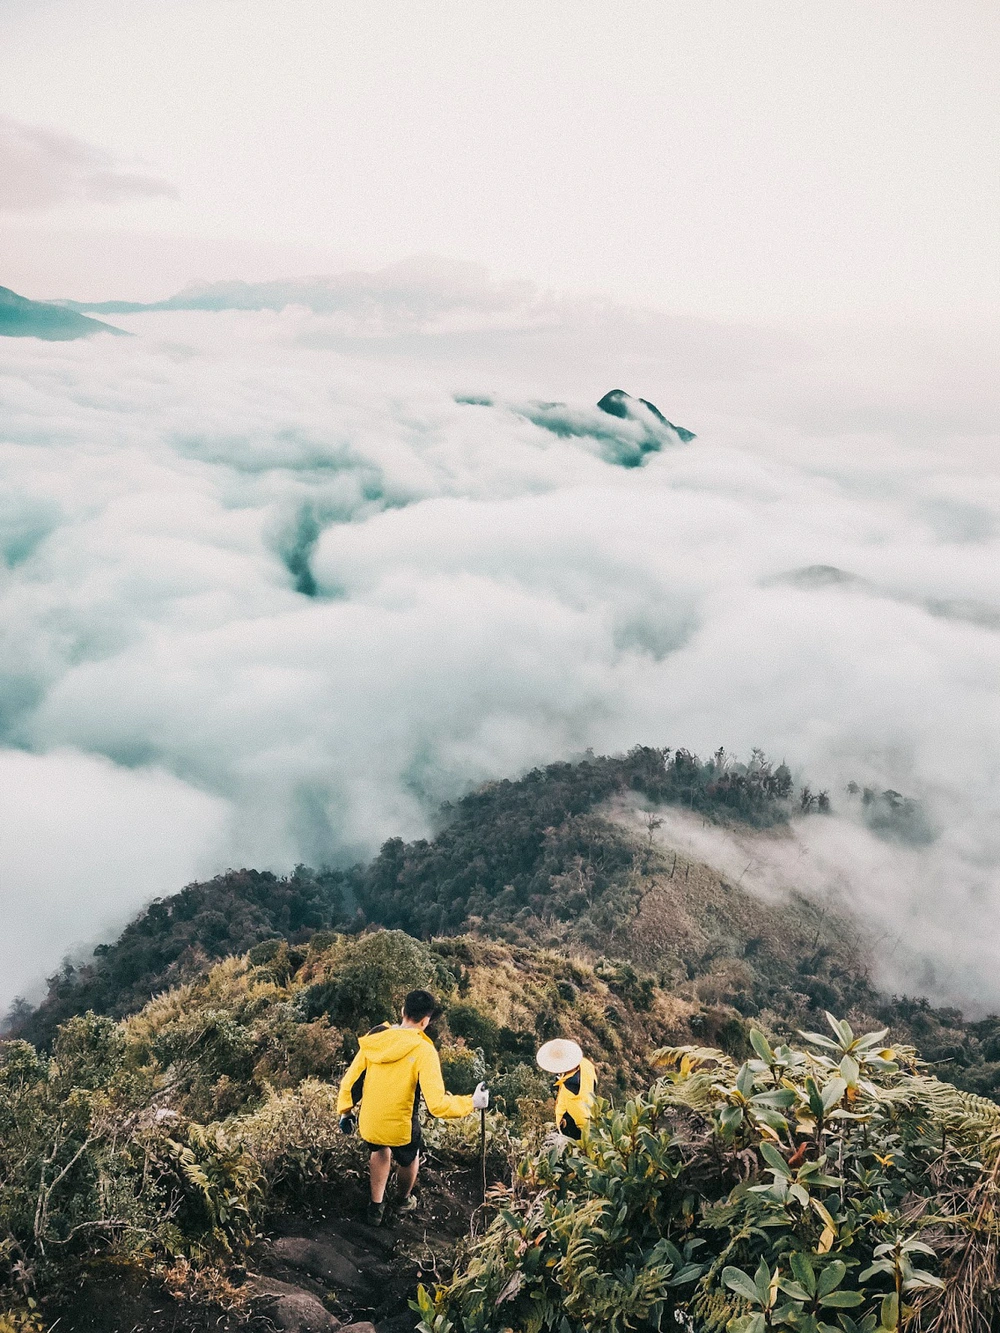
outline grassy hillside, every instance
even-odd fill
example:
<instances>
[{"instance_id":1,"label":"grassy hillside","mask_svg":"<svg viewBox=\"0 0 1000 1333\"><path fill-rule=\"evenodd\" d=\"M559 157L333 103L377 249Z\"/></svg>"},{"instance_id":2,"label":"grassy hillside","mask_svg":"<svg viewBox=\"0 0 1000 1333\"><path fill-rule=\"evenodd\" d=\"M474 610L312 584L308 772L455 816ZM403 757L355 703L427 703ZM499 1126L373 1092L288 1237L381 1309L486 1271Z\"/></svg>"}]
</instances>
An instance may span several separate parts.
<instances>
[{"instance_id":1,"label":"grassy hillside","mask_svg":"<svg viewBox=\"0 0 1000 1333\"><path fill-rule=\"evenodd\" d=\"M345 918L342 875L316 872L300 867L289 877L249 870L232 871L153 903L130 923L114 943L98 946L91 960L77 965L68 962L48 980L47 997L36 1010L18 1001L7 1021L8 1033L48 1046L59 1024L86 1011L117 1017L139 1010L153 994L203 975L215 960L243 952L264 940L279 936L294 943Z\"/></svg>"},{"instance_id":2,"label":"grassy hillside","mask_svg":"<svg viewBox=\"0 0 1000 1333\"><path fill-rule=\"evenodd\" d=\"M777 1318L808 1333L970 1329L969 1310L990 1310L981 1275L994 1272L1000 1233L994 1222L998 1110L929 1077L905 1042L969 1089L1000 1087L1000 1020L969 1024L956 1012L879 994L870 980L866 942L855 928L799 897L765 904L712 868L659 845L654 810L667 803L778 835L790 812L829 807L756 754L748 765L640 748L621 758L589 757L486 786L443 811L437 836L408 844L391 839L369 866L286 876L237 870L153 904L86 964L61 970L39 1010L19 1006L0 1052L0 1333L233 1330L318 1329L371 1318L382 1333L413 1330L407 1302L423 1279L425 1333L653 1329L669 1316L688 1329L759 1333ZM494 1093L485 1169L497 1192L483 1209L474 1122L428 1125L422 1215L385 1234L358 1226L365 1195L363 1145L338 1133L334 1091L364 1029L395 1016L405 991L430 987L444 1002L436 1034L448 1087L462 1093L486 1077ZM576 1038L597 1064L602 1103L591 1142L565 1152L547 1146L552 1086L533 1062L538 1043L556 1035ZM834 1046L793 1051L796 1030L821 1028L824 1008L844 1014L859 1033L891 1020L902 1045L892 1057L835 1026ZM652 1084L651 1054L659 1049L667 1072ZM623 807L648 809L647 825L621 816ZM474 1231L454 1273L455 1245Z\"/></svg>"}]
</instances>

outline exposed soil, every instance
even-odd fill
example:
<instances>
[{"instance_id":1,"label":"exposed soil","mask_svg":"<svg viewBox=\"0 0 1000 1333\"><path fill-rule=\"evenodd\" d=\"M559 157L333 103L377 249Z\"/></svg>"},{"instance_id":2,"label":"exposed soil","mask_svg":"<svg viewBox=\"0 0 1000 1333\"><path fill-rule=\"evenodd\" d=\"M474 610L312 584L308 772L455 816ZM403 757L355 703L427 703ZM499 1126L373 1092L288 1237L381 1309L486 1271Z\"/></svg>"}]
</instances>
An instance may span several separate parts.
<instances>
[{"instance_id":1,"label":"exposed soil","mask_svg":"<svg viewBox=\"0 0 1000 1333\"><path fill-rule=\"evenodd\" d=\"M308 1212L281 1217L250 1254L247 1268L236 1272L243 1308L235 1311L173 1299L166 1291L143 1284L135 1273L110 1273L90 1283L54 1326L57 1333L203 1333L210 1329L220 1333L330 1333L349 1325L352 1333L411 1333L418 1320L409 1305L419 1282L433 1283L449 1276L457 1243L470 1233L480 1186L476 1166L445 1164L430 1156L422 1163L417 1210L402 1216L395 1209L391 1182L384 1225L375 1229L363 1221L368 1198L367 1178L357 1169L319 1194Z\"/></svg>"}]
</instances>

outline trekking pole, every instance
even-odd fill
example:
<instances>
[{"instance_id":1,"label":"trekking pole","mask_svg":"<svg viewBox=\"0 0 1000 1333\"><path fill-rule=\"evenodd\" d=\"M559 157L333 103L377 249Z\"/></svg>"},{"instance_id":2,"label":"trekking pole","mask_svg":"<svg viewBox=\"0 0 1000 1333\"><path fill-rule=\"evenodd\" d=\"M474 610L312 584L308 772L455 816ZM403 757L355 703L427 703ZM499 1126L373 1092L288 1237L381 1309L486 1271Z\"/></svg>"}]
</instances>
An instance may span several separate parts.
<instances>
[{"instance_id":1,"label":"trekking pole","mask_svg":"<svg viewBox=\"0 0 1000 1333\"><path fill-rule=\"evenodd\" d=\"M485 1204L487 1188L487 1154L486 1131L486 1108L480 1110L480 1179L482 1200ZM473 1076L481 1081L485 1081L487 1075L485 1053L482 1048L476 1048L473 1064Z\"/></svg>"},{"instance_id":2,"label":"trekking pole","mask_svg":"<svg viewBox=\"0 0 1000 1333\"><path fill-rule=\"evenodd\" d=\"M482 1200L485 1205L487 1189L487 1159L486 1154L487 1150L486 1135L486 1109L482 1109L480 1113L480 1159Z\"/></svg>"}]
</instances>

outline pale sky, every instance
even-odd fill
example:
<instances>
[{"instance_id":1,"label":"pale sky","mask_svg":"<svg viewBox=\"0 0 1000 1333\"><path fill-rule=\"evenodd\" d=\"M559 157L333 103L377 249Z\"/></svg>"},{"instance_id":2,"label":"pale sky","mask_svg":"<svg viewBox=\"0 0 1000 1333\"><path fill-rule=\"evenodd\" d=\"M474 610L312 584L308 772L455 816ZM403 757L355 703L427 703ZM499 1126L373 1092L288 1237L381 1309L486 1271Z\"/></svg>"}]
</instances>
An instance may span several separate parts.
<instances>
[{"instance_id":1,"label":"pale sky","mask_svg":"<svg viewBox=\"0 0 1000 1333\"><path fill-rule=\"evenodd\" d=\"M492 273L718 319L797 323L814 318L976 326L989 321L1000 293L998 262L1000 8L991 0L840 0L835 4L721 0L543 0L3 0L0 4L0 283L36 296L161 298L192 279L272 277L383 265L420 252L485 263Z\"/></svg>"}]
</instances>

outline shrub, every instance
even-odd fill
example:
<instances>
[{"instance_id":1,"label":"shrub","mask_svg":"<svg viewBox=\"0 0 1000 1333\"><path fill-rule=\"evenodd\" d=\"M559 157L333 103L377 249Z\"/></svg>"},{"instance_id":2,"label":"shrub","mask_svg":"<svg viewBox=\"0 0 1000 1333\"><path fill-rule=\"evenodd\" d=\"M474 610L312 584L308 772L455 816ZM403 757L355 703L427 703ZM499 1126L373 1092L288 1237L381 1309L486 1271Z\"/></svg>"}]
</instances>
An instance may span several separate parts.
<instances>
[{"instance_id":1,"label":"shrub","mask_svg":"<svg viewBox=\"0 0 1000 1333\"><path fill-rule=\"evenodd\" d=\"M723 1051L685 1046L657 1053L664 1076L617 1112L599 1102L591 1130L580 1143L549 1147L522 1160L511 1189L497 1193L501 1211L484 1236L470 1243L453 1281L417 1294L424 1333L499 1333L500 1329L596 1333L665 1327L667 1318L696 1333L759 1333L778 1325L806 1333L887 1333L904 1328L985 1333L995 1312L1000 1109L920 1073L911 1051L887 1049L885 1030L861 1037L831 1016L831 1037L808 1033L808 1048L773 1047L759 1030L752 1033L753 1056L738 1069Z\"/></svg>"},{"instance_id":2,"label":"shrub","mask_svg":"<svg viewBox=\"0 0 1000 1333\"><path fill-rule=\"evenodd\" d=\"M448 1026L453 1036L461 1038L471 1047L482 1049L487 1059L495 1058L499 1048L501 1031L499 1026L494 1020L480 1012L474 1005L467 1003L458 1003L450 1006L447 1012Z\"/></svg>"},{"instance_id":3,"label":"shrub","mask_svg":"<svg viewBox=\"0 0 1000 1333\"><path fill-rule=\"evenodd\" d=\"M485 1071L477 1051L467 1048L453 1048L443 1051L441 1057L442 1072L446 1088L456 1094L471 1094Z\"/></svg>"},{"instance_id":4,"label":"shrub","mask_svg":"<svg viewBox=\"0 0 1000 1333\"><path fill-rule=\"evenodd\" d=\"M450 994L456 983L453 975L428 947L400 930L378 930L355 939L345 939L324 957L325 977L308 988L303 998L304 1012L309 1019L325 1013L335 1024L359 1031L383 1022L397 1022L405 994L412 989L427 989L439 995Z\"/></svg>"}]
</instances>

